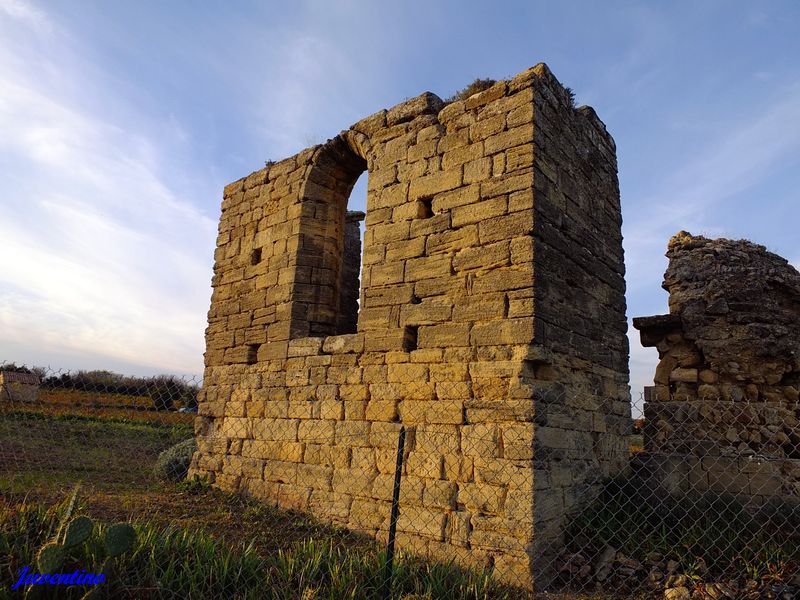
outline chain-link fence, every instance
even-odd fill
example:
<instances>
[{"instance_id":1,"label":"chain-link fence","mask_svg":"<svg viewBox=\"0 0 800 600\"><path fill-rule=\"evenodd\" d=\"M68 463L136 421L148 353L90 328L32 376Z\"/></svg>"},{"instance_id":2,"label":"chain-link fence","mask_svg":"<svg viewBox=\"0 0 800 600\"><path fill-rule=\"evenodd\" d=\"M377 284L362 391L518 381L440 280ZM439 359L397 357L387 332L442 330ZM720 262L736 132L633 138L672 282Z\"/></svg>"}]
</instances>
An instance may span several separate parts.
<instances>
[{"instance_id":1,"label":"chain-link fence","mask_svg":"<svg viewBox=\"0 0 800 600\"><path fill-rule=\"evenodd\" d=\"M0 593L9 597L256 598L523 598L533 596L547 598L800 598L800 415L797 402L689 401L674 398L636 397L631 409L634 419L586 420L563 389L521 402L492 381L376 385L369 399L355 394L326 399L323 385L307 396L268 391L256 381L221 399L213 382L178 377L128 378L104 372L74 373L4 366L0 383ZM467 414L460 400L467 384L474 401ZM599 411L612 403L593 397Z\"/></svg>"}]
</instances>

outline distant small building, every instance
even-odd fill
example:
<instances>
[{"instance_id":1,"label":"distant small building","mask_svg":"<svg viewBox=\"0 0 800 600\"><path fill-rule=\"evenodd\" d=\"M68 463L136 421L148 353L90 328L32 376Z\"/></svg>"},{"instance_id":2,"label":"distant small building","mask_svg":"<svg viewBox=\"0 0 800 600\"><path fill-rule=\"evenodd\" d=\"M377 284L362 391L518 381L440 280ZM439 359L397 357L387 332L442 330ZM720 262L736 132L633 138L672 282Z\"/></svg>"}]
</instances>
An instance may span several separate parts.
<instances>
[{"instance_id":1,"label":"distant small building","mask_svg":"<svg viewBox=\"0 0 800 600\"><path fill-rule=\"evenodd\" d=\"M31 373L8 371L0 371L0 404L6 402L36 402L38 399L38 394L40 382L38 375Z\"/></svg>"}]
</instances>

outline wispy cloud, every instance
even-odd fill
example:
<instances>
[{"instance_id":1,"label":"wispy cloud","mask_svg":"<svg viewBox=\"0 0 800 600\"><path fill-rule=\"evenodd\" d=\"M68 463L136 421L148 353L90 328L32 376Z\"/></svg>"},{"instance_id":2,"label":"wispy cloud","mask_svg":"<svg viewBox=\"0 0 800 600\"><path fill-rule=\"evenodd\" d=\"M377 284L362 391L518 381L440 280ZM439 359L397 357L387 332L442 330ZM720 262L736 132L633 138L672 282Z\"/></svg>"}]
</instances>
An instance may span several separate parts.
<instances>
[{"instance_id":1,"label":"wispy cloud","mask_svg":"<svg viewBox=\"0 0 800 600\"><path fill-rule=\"evenodd\" d=\"M347 122L329 124L330 130L323 130L322 117L353 101L343 92L350 87L342 83L349 82L354 85L357 78L354 64L329 40L310 32L285 33L285 42L271 59L271 77L263 82L258 94L259 106L258 114L263 135L277 155L271 158L279 159L297 152L308 146L323 142L351 124Z\"/></svg>"},{"instance_id":2,"label":"wispy cloud","mask_svg":"<svg viewBox=\"0 0 800 600\"><path fill-rule=\"evenodd\" d=\"M723 131L716 139L709 140L703 148L687 153L684 163L668 177L653 181L653 193L632 205L634 217L625 221L626 260L629 276L629 289L652 285L658 276L653 271L653 257L660 257L665 250L668 237L681 229L714 236L725 233L718 225L720 219L713 213L724 201L764 182L773 171L790 162L797 162L800 155L800 85L793 85L781 99L757 113L761 116L744 125Z\"/></svg>"},{"instance_id":3,"label":"wispy cloud","mask_svg":"<svg viewBox=\"0 0 800 600\"><path fill-rule=\"evenodd\" d=\"M10 18L23 23L37 30L44 32L50 32L54 29L52 24L44 12L24 0L0 0L0 13Z\"/></svg>"},{"instance_id":4,"label":"wispy cloud","mask_svg":"<svg viewBox=\"0 0 800 600\"><path fill-rule=\"evenodd\" d=\"M37 341L43 361L48 352L110 356L114 360L158 371L200 372L202 365L204 318L208 305L211 258L216 222L171 186L167 174L174 165L164 150L170 143L162 138L157 145L131 111L132 119L117 123L83 106L71 93L77 80L89 89L103 90L103 82L94 80L79 68L63 69L81 63L66 37L55 41L63 54L55 58L44 54L33 44L15 49L17 58L0 59L0 160L4 214L0 227L6 259L0 273L0 323L3 329L1 358L15 361L15 350ZM24 20L47 23L47 15L25 4L5 2L2 9ZM21 66L30 62L43 64L52 76L40 78ZM11 57L10 49L0 42L0 56ZM125 103L123 98L107 97L108 102ZM209 248L208 256L198 253L198 248ZM176 179L189 178L186 174L176 173ZM18 60L20 52L28 54L23 61Z\"/></svg>"}]
</instances>

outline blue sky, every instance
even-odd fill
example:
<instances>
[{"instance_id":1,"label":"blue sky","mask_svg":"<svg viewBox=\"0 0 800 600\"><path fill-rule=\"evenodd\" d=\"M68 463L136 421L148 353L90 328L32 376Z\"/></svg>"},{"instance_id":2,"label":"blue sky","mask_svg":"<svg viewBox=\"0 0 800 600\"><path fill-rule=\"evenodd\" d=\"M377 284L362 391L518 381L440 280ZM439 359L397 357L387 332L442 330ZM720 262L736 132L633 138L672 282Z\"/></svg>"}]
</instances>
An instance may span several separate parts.
<instances>
[{"instance_id":1,"label":"blue sky","mask_svg":"<svg viewBox=\"0 0 800 600\"><path fill-rule=\"evenodd\" d=\"M712 236L747 237L800 265L800 34L800 3L794 2L365 2L138 2L0 0L0 183L2 263L0 270L0 360L67 368L107 368L127 373L200 373L216 227L223 184L330 137L365 116L427 90L445 97L478 77L507 78L543 60L583 104L593 105L617 141L626 251L629 317L666 312L667 295L661 288L667 239L680 229ZM652 379L656 351L642 348L631 332L633 394ZM358 185L350 204L364 207L364 186Z\"/></svg>"}]
</instances>

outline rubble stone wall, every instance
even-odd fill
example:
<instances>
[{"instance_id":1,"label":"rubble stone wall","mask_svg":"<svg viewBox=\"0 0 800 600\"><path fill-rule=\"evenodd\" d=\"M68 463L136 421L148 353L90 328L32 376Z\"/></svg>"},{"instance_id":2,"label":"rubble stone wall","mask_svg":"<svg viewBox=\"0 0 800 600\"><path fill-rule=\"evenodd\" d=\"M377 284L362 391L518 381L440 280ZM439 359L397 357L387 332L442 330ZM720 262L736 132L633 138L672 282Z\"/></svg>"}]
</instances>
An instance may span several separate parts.
<instances>
[{"instance_id":1,"label":"rubble stone wall","mask_svg":"<svg viewBox=\"0 0 800 600\"><path fill-rule=\"evenodd\" d=\"M220 488L249 494L277 505L310 511L326 520L383 538L388 530L395 457L401 425L408 430L401 494L397 544L408 550L479 567L492 566L503 579L530 587L537 558L558 550L566 517L592 498L602 477L625 468L630 420L622 246L614 142L591 108L574 109L569 95L543 64L470 97L447 104L429 92L363 119L326 144L310 148L228 185L224 191L207 332L206 369L196 425L199 448L193 459L192 474L205 474ZM352 226L346 215L347 197L362 171L369 172L360 300L356 333L343 333L349 286L353 285Z\"/></svg>"},{"instance_id":2,"label":"rubble stone wall","mask_svg":"<svg viewBox=\"0 0 800 600\"><path fill-rule=\"evenodd\" d=\"M4 403L29 403L37 401L39 392L39 378L35 374L6 371L0 371L0 404Z\"/></svg>"},{"instance_id":3,"label":"rubble stone wall","mask_svg":"<svg viewBox=\"0 0 800 600\"><path fill-rule=\"evenodd\" d=\"M657 347L660 359L654 378L655 385L646 392L644 441L646 452L662 458L647 458L648 467L661 473L674 489L687 488L733 494L760 503L770 499L800 500L800 303L800 274L784 259L751 242L722 239L712 240L682 232L671 238L667 255L670 261L663 285L669 292L670 314L634 319L634 326L641 331L642 345Z\"/></svg>"}]
</instances>

